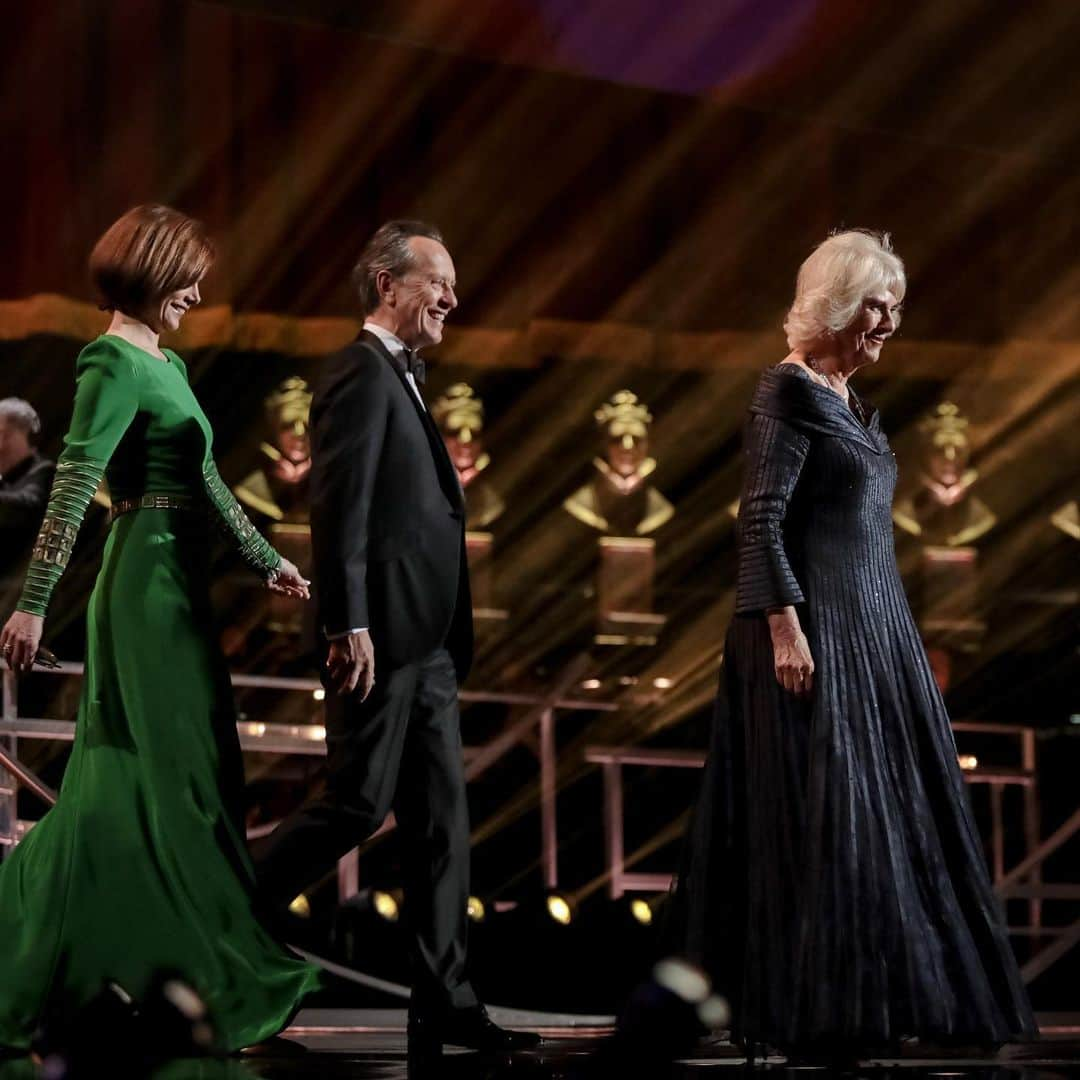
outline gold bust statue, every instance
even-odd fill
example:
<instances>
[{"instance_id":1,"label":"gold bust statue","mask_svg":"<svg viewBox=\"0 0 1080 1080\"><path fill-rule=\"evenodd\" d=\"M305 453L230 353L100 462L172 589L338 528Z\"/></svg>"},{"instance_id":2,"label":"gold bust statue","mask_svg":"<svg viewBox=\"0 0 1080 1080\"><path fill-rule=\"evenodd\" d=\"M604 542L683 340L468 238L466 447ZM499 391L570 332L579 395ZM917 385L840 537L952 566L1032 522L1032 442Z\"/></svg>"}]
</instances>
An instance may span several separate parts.
<instances>
[{"instance_id":1,"label":"gold bust statue","mask_svg":"<svg viewBox=\"0 0 1080 1080\"><path fill-rule=\"evenodd\" d=\"M996 515L970 491L978 476L977 471L969 466L971 449L968 434L969 423L954 403L942 402L919 426L925 439L920 489L912 496L898 501L894 507L893 520L897 526L927 544L945 547L960 547L970 544L990 531L996 523Z\"/></svg>"},{"instance_id":2,"label":"gold bust statue","mask_svg":"<svg viewBox=\"0 0 1080 1080\"><path fill-rule=\"evenodd\" d=\"M311 464L309 417L312 395L306 382L301 378L293 376L283 381L265 400L264 405L270 441L260 443L260 465L235 488L236 497L257 515L272 522L308 522L308 486Z\"/></svg>"},{"instance_id":3,"label":"gold bust statue","mask_svg":"<svg viewBox=\"0 0 1080 1080\"><path fill-rule=\"evenodd\" d=\"M626 536L645 536L666 523L674 515L674 508L661 492L645 481L656 470L656 460L648 455L648 430L653 418L645 404L630 390L620 390L593 414L605 440L604 456L593 458L593 478L564 501L563 508L584 524L607 535Z\"/></svg>"},{"instance_id":4,"label":"gold bust statue","mask_svg":"<svg viewBox=\"0 0 1080 1080\"><path fill-rule=\"evenodd\" d=\"M263 401L269 441L261 442L259 466L234 488L234 493L275 548L307 574L311 568L309 484L311 465L309 418L312 395L305 380L295 376L286 379ZM227 656L237 657L252 649L265 660L267 654L258 651L269 647L261 634L282 635L291 642L304 633L305 604L293 598L259 591L245 604L238 604L234 618L223 634L223 646ZM280 644L291 656L296 654L294 644Z\"/></svg>"},{"instance_id":5,"label":"gold bust statue","mask_svg":"<svg viewBox=\"0 0 1080 1080\"><path fill-rule=\"evenodd\" d=\"M484 406L471 387L463 382L449 387L431 406L431 414L440 431L466 497L466 526L471 530L483 530L496 520L505 508L505 503L491 485L481 474L490 464L490 457L483 449L481 434L484 424Z\"/></svg>"}]
</instances>

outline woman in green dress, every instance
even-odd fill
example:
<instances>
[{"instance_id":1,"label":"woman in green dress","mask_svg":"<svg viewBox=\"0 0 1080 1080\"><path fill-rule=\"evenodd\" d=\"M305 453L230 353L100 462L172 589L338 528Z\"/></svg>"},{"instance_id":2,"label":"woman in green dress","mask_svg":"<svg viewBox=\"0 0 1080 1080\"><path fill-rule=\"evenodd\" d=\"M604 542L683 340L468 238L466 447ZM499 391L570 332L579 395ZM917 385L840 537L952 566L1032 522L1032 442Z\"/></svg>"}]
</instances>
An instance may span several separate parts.
<instances>
[{"instance_id":1,"label":"woman in green dress","mask_svg":"<svg viewBox=\"0 0 1080 1080\"><path fill-rule=\"evenodd\" d=\"M0 636L0 652L16 671L29 671L39 645L50 596L68 561L81 520L104 474L113 499L112 524L87 613L87 656L75 741L58 802L0 866L0 1048L25 1049L41 1019L69 1016L111 979L139 999L159 970L179 972L204 995L226 1050L260 1042L283 1028L305 994L319 985L317 971L283 951L253 915L254 883L242 821L243 774L229 676L217 644L208 590L208 523L214 518L251 568L276 592L308 598L307 581L258 534L224 483L213 461L210 425L191 391L182 359L158 344L159 332L176 329L187 310L200 301L199 286L214 253L199 224L164 206L144 206L129 211L98 241L90 260L91 274L113 316L108 331L83 349L77 361L74 414L20 601Z\"/></svg>"}]
</instances>

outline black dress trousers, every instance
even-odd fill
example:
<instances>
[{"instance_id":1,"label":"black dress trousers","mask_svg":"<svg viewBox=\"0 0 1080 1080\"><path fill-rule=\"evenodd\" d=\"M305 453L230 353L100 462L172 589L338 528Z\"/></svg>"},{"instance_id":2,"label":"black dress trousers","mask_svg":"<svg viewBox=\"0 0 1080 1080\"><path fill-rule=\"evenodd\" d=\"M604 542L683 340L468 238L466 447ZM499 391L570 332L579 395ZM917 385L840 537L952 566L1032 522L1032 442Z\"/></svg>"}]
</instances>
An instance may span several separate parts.
<instances>
[{"instance_id":1,"label":"black dress trousers","mask_svg":"<svg viewBox=\"0 0 1080 1080\"><path fill-rule=\"evenodd\" d=\"M282 906L333 867L338 859L377 830L393 808L402 837L406 910L412 937L416 998L436 1008L467 1008L478 1001L466 977L469 826L459 718L457 675L449 651L441 646L421 661L376 674L375 686L364 702L356 692L343 698L328 688L326 703L328 778L326 792L301 806L255 849L256 871L264 897Z\"/></svg>"}]
</instances>

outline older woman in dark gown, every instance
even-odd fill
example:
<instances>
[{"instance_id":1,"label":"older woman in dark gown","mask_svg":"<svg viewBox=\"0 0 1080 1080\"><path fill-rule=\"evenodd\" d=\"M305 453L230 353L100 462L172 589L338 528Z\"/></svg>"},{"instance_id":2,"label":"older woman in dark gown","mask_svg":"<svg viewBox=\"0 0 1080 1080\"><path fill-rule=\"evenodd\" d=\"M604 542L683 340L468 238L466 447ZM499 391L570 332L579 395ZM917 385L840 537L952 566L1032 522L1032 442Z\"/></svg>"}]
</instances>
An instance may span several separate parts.
<instances>
[{"instance_id":1,"label":"older woman in dark gown","mask_svg":"<svg viewBox=\"0 0 1080 1080\"><path fill-rule=\"evenodd\" d=\"M875 360L897 324L906 278L886 238L855 230L830 237L804 262L786 327L792 351L785 361L763 373L750 405L745 437L745 475L739 521L736 615L727 634L724 679L714 742L676 896L677 918L688 953L705 963L734 1002L737 1038L798 1050L855 1050L915 1036L936 1042L991 1044L1034 1034L1034 1021L980 849L948 717L908 605L895 560L890 512L897 466L875 411L847 385L852 371Z\"/></svg>"}]
</instances>

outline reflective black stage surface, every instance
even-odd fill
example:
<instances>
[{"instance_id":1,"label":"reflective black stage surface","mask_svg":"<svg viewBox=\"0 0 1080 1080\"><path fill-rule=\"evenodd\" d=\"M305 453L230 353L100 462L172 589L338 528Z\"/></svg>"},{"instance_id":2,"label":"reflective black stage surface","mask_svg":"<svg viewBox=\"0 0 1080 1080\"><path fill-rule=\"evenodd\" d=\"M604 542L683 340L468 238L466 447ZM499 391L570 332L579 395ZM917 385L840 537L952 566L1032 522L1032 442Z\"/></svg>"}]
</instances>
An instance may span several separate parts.
<instances>
[{"instance_id":1,"label":"reflective black stage surface","mask_svg":"<svg viewBox=\"0 0 1080 1080\"><path fill-rule=\"evenodd\" d=\"M305 1078L340 1080L620 1080L625 1076L647 1080L694 1080L708 1076L866 1077L875 1080L900 1077L967 1078L971 1080L1080 1080L1080 1023L1069 1017L1044 1026L1051 1034L1036 1044L1005 1047L994 1057L930 1056L913 1048L901 1058L866 1060L849 1067L793 1065L779 1056L749 1064L739 1051L724 1042L699 1045L694 1052L663 1068L596 1068L591 1065L606 1033L590 1018L544 1016L545 1042L539 1051L502 1060L448 1047L438 1065L410 1069L407 1058L403 1010L305 1010L285 1037L234 1060L176 1061L153 1072L154 1080L301 1080ZM42 1074L28 1061L0 1063L0 1080L31 1080ZM95 1074L108 1078L119 1074L104 1060ZM500 1021L517 1026L526 1014L499 1016Z\"/></svg>"},{"instance_id":2,"label":"reflective black stage surface","mask_svg":"<svg viewBox=\"0 0 1080 1080\"><path fill-rule=\"evenodd\" d=\"M707 1076L741 1076L760 1075L803 1077L865 1077L875 1080L892 1077L952 1077L976 1080L1051 1080L1055 1078L1080 1078L1080 1044L1041 1045L1038 1049L1009 1047L994 1060L909 1058L902 1061L868 1061L851 1068L791 1066L778 1057L751 1066L729 1046L708 1047L660 1071L595 1072L586 1068L596 1040L560 1040L547 1043L540 1052L516 1057L511 1061L490 1061L469 1053L448 1053L435 1070L409 1072L403 1038L369 1036L333 1050L309 1044L309 1052L301 1057L244 1061L244 1071L229 1075L229 1080L293 1080L304 1077L351 1078L383 1078L387 1080L527 1080L620 1080L621 1076L652 1080L691 1080Z\"/></svg>"},{"instance_id":3,"label":"reflective black stage surface","mask_svg":"<svg viewBox=\"0 0 1080 1080\"><path fill-rule=\"evenodd\" d=\"M708 1046L664 1069L595 1072L587 1066L597 1040L551 1040L537 1053L515 1057L512 1061L490 1061L469 1053L447 1053L437 1069L408 1071L403 1038L367 1035L360 1046L358 1041L332 1049L309 1042L309 1052L301 1057L244 1062L246 1072L235 1077L260 1077L264 1080L290 1080L311 1076L342 1078L378 1077L387 1080L527 1080L619 1080L620 1076L654 1080L687 1080L707 1076L745 1076L763 1074L797 1077L867 1077L876 1080L891 1077L952 1077L985 1080L1051 1080L1055 1078L1080 1078L1080 1043L1005 1048L994 1060L909 1058L902 1061L869 1061L850 1068L792 1066L779 1057L750 1066L732 1047Z\"/></svg>"}]
</instances>

